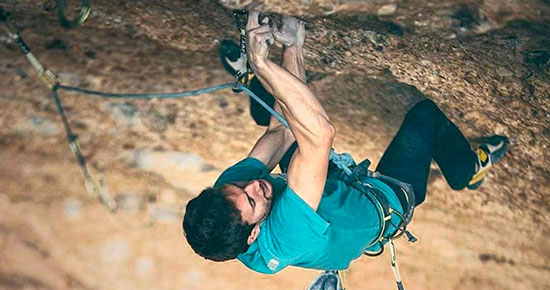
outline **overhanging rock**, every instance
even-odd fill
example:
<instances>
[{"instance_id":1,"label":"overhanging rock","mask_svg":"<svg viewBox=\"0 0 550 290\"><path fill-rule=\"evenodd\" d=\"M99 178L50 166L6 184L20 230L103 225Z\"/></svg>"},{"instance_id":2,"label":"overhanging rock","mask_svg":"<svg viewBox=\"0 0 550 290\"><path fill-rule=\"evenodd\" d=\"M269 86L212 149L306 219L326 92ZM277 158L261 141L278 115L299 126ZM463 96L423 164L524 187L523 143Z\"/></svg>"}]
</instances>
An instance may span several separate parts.
<instances>
[{"instance_id":1,"label":"overhanging rock","mask_svg":"<svg viewBox=\"0 0 550 290\"><path fill-rule=\"evenodd\" d=\"M217 0L224 6L230 9L252 9L266 13L275 13L296 16L318 16L336 13L349 14L365 14L376 15L389 18L406 25L422 25L421 20L415 19L427 16L438 16L452 14L458 17L465 15L468 19L463 20L475 24L475 32L483 33L493 28L500 27L513 20L524 20L538 22L550 19L550 2L546 0L531 1L517 0L502 1L498 0L464 1L436 1L432 0L428 1L364 0Z\"/></svg>"}]
</instances>

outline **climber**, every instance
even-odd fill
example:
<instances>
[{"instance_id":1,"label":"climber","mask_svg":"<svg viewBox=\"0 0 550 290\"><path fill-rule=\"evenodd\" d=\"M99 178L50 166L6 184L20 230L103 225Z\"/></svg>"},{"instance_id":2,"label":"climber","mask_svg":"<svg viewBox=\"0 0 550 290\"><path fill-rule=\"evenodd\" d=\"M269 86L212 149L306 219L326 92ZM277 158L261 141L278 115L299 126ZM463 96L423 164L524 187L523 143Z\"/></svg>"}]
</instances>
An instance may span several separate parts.
<instances>
[{"instance_id":1,"label":"climber","mask_svg":"<svg viewBox=\"0 0 550 290\"><path fill-rule=\"evenodd\" d=\"M290 125L289 130L273 117L266 130L254 146L247 157L224 171L212 187L207 188L188 203L183 221L183 229L188 242L196 253L209 260L224 261L236 258L252 270L268 274L276 273L289 265L324 270L346 269L352 260L358 258L376 238L382 223L377 207L362 192L342 179L329 158L336 130L324 108L305 82L303 50L305 27L303 22L291 17L283 17L281 28L260 20L258 12L250 12L246 27L248 60L257 80L265 90L275 97L274 109L282 113ZM426 99L418 103L408 111L400 128L387 148L378 165L376 171L411 185L414 190L415 207L424 201L431 160L435 160L452 189L478 188L484 180L489 169L504 156L508 143L507 137L495 135L476 150L472 150L469 143L460 131L431 100ZM364 177L363 184L371 190L381 193L394 210L404 213L409 201L395 183L387 183L376 178ZM281 67L268 59L269 47L274 41L282 43L284 48ZM389 236L398 230L402 218L395 214L383 235ZM283 174L269 174L279 162Z\"/></svg>"}]
</instances>

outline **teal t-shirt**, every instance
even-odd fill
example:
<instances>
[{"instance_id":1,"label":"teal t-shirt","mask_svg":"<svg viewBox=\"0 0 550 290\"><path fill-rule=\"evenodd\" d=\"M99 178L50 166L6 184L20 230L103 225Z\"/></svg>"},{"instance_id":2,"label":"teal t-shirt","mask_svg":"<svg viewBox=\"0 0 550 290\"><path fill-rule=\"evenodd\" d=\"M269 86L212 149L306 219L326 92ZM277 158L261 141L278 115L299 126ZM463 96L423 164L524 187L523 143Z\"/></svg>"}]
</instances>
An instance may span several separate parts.
<instances>
[{"instance_id":1,"label":"teal t-shirt","mask_svg":"<svg viewBox=\"0 0 550 290\"><path fill-rule=\"evenodd\" d=\"M303 201L297 193L287 185L283 177L269 174L268 170L262 162L253 158L246 158L224 171L213 186L217 187L229 182L248 181L255 179L268 179L275 187L272 205L272 210L260 226L260 233L256 241L251 244L247 252L239 255L238 259L249 268L261 273L273 274L290 265L294 266L324 270L338 270L348 268L351 261L361 256L367 245L377 238L381 223L378 210L372 202L359 191L342 181L329 177L326 182L322 198L316 211ZM403 212L401 205L392 190L385 184L377 179L369 178L365 182L382 191L393 209ZM392 220L396 225L401 221L395 215ZM391 227L386 232L396 229Z\"/></svg>"}]
</instances>

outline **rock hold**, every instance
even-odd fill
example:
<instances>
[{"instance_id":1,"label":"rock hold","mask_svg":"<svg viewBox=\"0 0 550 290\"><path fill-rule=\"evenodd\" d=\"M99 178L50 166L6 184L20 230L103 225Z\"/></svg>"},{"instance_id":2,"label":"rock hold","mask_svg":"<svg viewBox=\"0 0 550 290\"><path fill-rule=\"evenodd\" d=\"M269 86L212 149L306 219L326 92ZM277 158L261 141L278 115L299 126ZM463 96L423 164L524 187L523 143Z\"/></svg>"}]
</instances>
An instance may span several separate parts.
<instances>
[{"instance_id":1,"label":"rock hold","mask_svg":"<svg viewBox=\"0 0 550 290\"><path fill-rule=\"evenodd\" d=\"M381 1L375 0L364 0L360 1L354 0L219 0L220 3L230 9L254 9L263 12L267 12L278 13L288 15L328 15L336 12L343 11L349 12L353 11L357 12L357 9L361 9L362 12L367 12L375 14ZM385 2L393 2L391 1L382 1Z\"/></svg>"},{"instance_id":2,"label":"rock hold","mask_svg":"<svg viewBox=\"0 0 550 290\"><path fill-rule=\"evenodd\" d=\"M502 77L506 77L513 76L513 72L505 68L501 67L497 69L497 74Z\"/></svg>"},{"instance_id":3,"label":"rock hold","mask_svg":"<svg viewBox=\"0 0 550 290\"><path fill-rule=\"evenodd\" d=\"M395 3L391 3L383 6L379 8L377 12L378 16L382 16L393 15L395 12L397 8L397 6Z\"/></svg>"}]
</instances>

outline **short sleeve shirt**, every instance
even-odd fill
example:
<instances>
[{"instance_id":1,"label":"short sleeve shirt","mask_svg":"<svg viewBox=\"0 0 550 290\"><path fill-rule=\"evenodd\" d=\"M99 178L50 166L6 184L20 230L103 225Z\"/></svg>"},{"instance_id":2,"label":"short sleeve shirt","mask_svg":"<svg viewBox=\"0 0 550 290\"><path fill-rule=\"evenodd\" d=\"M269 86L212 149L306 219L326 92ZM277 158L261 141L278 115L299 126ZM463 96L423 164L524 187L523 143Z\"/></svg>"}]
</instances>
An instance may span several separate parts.
<instances>
[{"instance_id":1,"label":"short sleeve shirt","mask_svg":"<svg viewBox=\"0 0 550 290\"><path fill-rule=\"evenodd\" d=\"M294 266L324 270L337 270L347 268L352 260L358 258L369 243L376 239L381 227L379 212L375 205L359 191L341 180L328 178L317 211L313 210L293 189L287 186L283 178L271 176L263 163L253 158L246 158L224 171L215 183L215 187L231 182L259 179L267 179L280 189L274 196L271 211L260 226L260 232L256 241L251 244L247 252L239 255L238 260L253 270L262 273L273 274L289 266ZM376 179L368 179L364 181L382 191L386 196L392 208L402 212L402 208L392 190L382 182ZM395 225L400 221L397 217Z\"/></svg>"}]
</instances>

